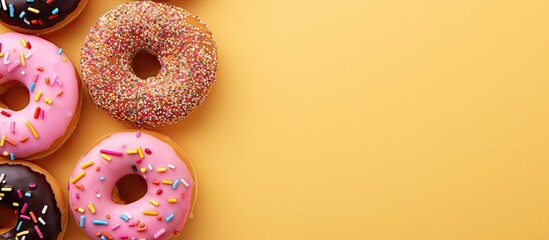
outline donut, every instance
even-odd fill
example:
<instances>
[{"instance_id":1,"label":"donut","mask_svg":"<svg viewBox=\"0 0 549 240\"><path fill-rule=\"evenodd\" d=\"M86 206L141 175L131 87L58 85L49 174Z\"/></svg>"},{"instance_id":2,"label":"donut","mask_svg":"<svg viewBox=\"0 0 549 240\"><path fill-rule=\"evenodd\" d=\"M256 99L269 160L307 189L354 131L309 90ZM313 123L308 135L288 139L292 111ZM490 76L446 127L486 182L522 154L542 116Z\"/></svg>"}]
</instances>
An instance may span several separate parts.
<instances>
[{"instance_id":1,"label":"donut","mask_svg":"<svg viewBox=\"0 0 549 240\"><path fill-rule=\"evenodd\" d=\"M215 80L218 67L216 44L211 33L197 17L181 8L168 4L145 1L137 1L122 4L109 11L94 24L86 37L81 52L81 60L82 78L95 105L116 119L130 126L142 128L151 128L172 124L184 118L205 100ZM134 56L142 51L157 57L161 67L157 76L140 79L135 73L131 65Z\"/></svg>"},{"instance_id":2,"label":"donut","mask_svg":"<svg viewBox=\"0 0 549 240\"><path fill-rule=\"evenodd\" d=\"M0 227L0 239L25 239L29 240L38 239L62 239L66 229L67 219L67 213L66 204L61 189L53 177L43 169L34 164L17 160L16 161L0 160L0 206L14 211L1 213L4 215L11 215L16 221L14 227Z\"/></svg>"},{"instance_id":3,"label":"donut","mask_svg":"<svg viewBox=\"0 0 549 240\"><path fill-rule=\"evenodd\" d=\"M77 164L70 177L69 186L69 200L72 212L77 224L90 238L115 239L168 239L179 234L192 212L196 198L196 178L191 163L177 144L165 136L158 133L143 131L127 131L108 135L98 140L82 157ZM140 185L129 182L122 186L118 185L122 179L129 176L136 177L145 182L143 187L144 195L133 202L126 201L120 193L124 189L136 192Z\"/></svg>"},{"instance_id":4,"label":"donut","mask_svg":"<svg viewBox=\"0 0 549 240\"><path fill-rule=\"evenodd\" d=\"M2 24L9 29L19 32L34 34L42 34L51 32L60 29L78 16L85 6L88 0L0 0L0 19Z\"/></svg>"},{"instance_id":5,"label":"donut","mask_svg":"<svg viewBox=\"0 0 549 240\"><path fill-rule=\"evenodd\" d=\"M9 159L22 158L29 160L40 158L50 154L62 145L74 130L79 117L81 103L80 84L77 73L73 65L61 48L39 37L17 33L5 33L0 35L0 95L10 90L16 84L28 89L29 97L21 96L16 99L23 101L28 101L28 105L20 110L12 110L0 101L0 157Z\"/></svg>"}]
</instances>

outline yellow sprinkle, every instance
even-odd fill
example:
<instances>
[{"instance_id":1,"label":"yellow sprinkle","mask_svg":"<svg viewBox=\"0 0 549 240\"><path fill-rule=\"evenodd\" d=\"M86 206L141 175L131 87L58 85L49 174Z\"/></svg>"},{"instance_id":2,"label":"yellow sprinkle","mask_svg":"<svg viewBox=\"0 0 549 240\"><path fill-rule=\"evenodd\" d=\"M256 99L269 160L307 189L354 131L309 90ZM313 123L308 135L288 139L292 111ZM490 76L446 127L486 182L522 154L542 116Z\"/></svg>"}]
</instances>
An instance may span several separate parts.
<instances>
[{"instance_id":1,"label":"yellow sprinkle","mask_svg":"<svg viewBox=\"0 0 549 240\"><path fill-rule=\"evenodd\" d=\"M3 57L4 55L4 54L0 52L0 57Z\"/></svg>"},{"instance_id":2,"label":"yellow sprinkle","mask_svg":"<svg viewBox=\"0 0 549 240\"><path fill-rule=\"evenodd\" d=\"M162 173L162 172L166 172L167 169L165 168L157 168L157 172Z\"/></svg>"},{"instance_id":3,"label":"yellow sprinkle","mask_svg":"<svg viewBox=\"0 0 549 240\"><path fill-rule=\"evenodd\" d=\"M162 180L163 185L164 184L171 185L173 184L173 181L169 180Z\"/></svg>"},{"instance_id":4,"label":"yellow sprinkle","mask_svg":"<svg viewBox=\"0 0 549 240\"><path fill-rule=\"evenodd\" d=\"M139 152L135 149L131 150L126 150L126 153L129 154L136 154Z\"/></svg>"},{"instance_id":5,"label":"yellow sprinkle","mask_svg":"<svg viewBox=\"0 0 549 240\"><path fill-rule=\"evenodd\" d=\"M37 103L38 102L42 95L42 91L38 91L38 92L35 97L34 99Z\"/></svg>"},{"instance_id":6,"label":"yellow sprinkle","mask_svg":"<svg viewBox=\"0 0 549 240\"><path fill-rule=\"evenodd\" d=\"M26 41L22 38L21 37L20 41L22 45L22 46L26 48L27 46L27 45Z\"/></svg>"},{"instance_id":7,"label":"yellow sprinkle","mask_svg":"<svg viewBox=\"0 0 549 240\"><path fill-rule=\"evenodd\" d=\"M112 159L111 157L107 155L102 153L101 156L101 157L110 162Z\"/></svg>"},{"instance_id":8,"label":"yellow sprinkle","mask_svg":"<svg viewBox=\"0 0 549 240\"><path fill-rule=\"evenodd\" d=\"M30 7L28 7L27 10L34 13L39 14L40 12L40 10Z\"/></svg>"},{"instance_id":9,"label":"yellow sprinkle","mask_svg":"<svg viewBox=\"0 0 549 240\"><path fill-rule=\"evenodd\" d=\"M144 212L143 210L143 214L146 215L153 216L157 216L158 214L158 212L145 210Z\"/></svg>"},{"instance_id":10,"label":"yellow sprinkle","mask_svg":"<svg viewBox=\"0 0 549 240\"><path fill-rule=\"evenodd\" d=\"M53 102L50 98L45 98L45 100L44 100L47 104L51 105Z\"/></svg>"},{"instance_id":11,"label":"yellow sprinkle","mask_svg":"<svg viewBox=\"0 0 549 240\"><path fill-rule=\"evenodd\" d=\"M82 208L77 208L77 211L81 213L84 213L86 211Z\"/></svg>"},{"instance_id":12,"label":"yellow sprinkle","mask_svg":"<svg viewBox=\"0 0 549 240\"><path fill-rule=\"evenodd\" d=\"M149 202L153 205L157 207L159 206L159 203L156 201L152 199L150 199Z\"/></svg>"},{"instance_id":13,"label":"yellow sprinkle","mask_svg":"<svg viewBox=\"0 0 549 240\"><path fill-rule=\"evenodd\" d=\"M36 131L32 125L29 121L26 121L26 124L32 133L35 138L38 139L39 137Z\"/></svg>"},{"instance_id":14,"label":"yellow sprinkle","mask_svg":"<svg viewBox=\"0 0 549 240\"><path fill-rule=\"evenodd\" d=\"M16 207L20 206L19 205L19 203L15 202L14 201L12 205Z\"/></svg>"},{"instance_id":15,"label":"yellow sprinkle","mask_svg":"<svg viewBox=\"0 0 549 240\"><path fill-rule=\"evenodd\" d=\"M77 182L80 178L81 179L85 174L85 172L82 172L80 173L70 181L73 183Z\"/></svg>"},{"instance_id":16,"label":"yellow sprinkle","mask_svg":"<svg viewBox=\"0 0 549 240\"><path fill-rule=\"evenodd\" d=\"M168 201L170 203L176 203L177 201L177 199L175 198L169 198Z\"/></svg>"},{"instance_id":17,"label":"yellow sprinkle","mask_svg":"<svg viewBox=\"0 0 549 240\"><path fill-rule=\"evenodd\" d=\"M6 195L4 193L0 193L0 197L4 197Z\"/></svg>"},{"instance_id":18,"label":"yellow sprinkle","mask_svg":"<svg viewBox=\"0 0 549 240\"><path fill-rule=\"evenodd\" d=\"M25 230L25 231L20 232L16 234L17 237L29 234L29 230Z\"/></svg>"},{"instance_id":19,"label":"yellow sprinkle","mask_svg":"<svg viewBox=\"0 0 549 240\"><path fill-rule=\"evenodd\" d=\"M140 158L144 158L144 155L141 147L137 147L137 151L139 155Z\"/></svg>"},{"instance_id":20,"label":"yellow sprinkle","mask_svg":"<svg viewBox=\"0 0 549 240\"><path fill-rule=\"evenodd\" d=\"M145 168L140 168L140 171L143 173L147 172L147 169Z\"/></svg>"},{"instance_id":21,"label":"yellow sprinkle","mask_svg":"<svg viewBox=\"0 0 549 240\"><path fill-rule=\"evenodd\" d=\"M95 214L96 211L92 203L91 202L88 206L88 208L92 214Z\"/></svg>"},{"instance_id":22,"label":"yellow sprinkle","mask_svg":"<svg viewBox=\"0 0 549 240\"><path fill-rule=\"evenodd\" d=\"M26 66L25 58L23 52L20 52L20 60L23 67Z\"/></svg>"},{"instance_id":23,"label":"yellow sprinkle","mask_svg":"<svg viewBox=\"0 0 549 240\"><path fill-rule=\"evenodd\" d=\"M5 188L1 188L0 191L7 192L11 192L12 190L12 188L10 187L3 187Z\"/></svg>"},{"instance_id":24,"label":"yellow sprinkle","mask_svg":"<svg viewBox=\"0 0 549 240\"><path fill-rule=\"evenodd\" d=\"M93 161L89 161L89 162L84 163L81 168L84 169L93 165L95 163Z\"/></svg>"},{"instance_id":25,"label":"yellow sprinkle","mask_svg":"<svg viewBox=\"0 0 549 240\"><path fill-rule=\"evenodd\" d=\"M4 134L0 140L0 147L3 147L5 143L6 136Z\"/></svg>"},{"instance_id":26,"label":"yellow sprinkle","mask_svg":"<svg viewBox=\"0 0 549 240\"><path fill-rule=\"evenodd\" d=\"M64 62L68 61L67 60L65 56L62 56L62 61Z\"/></svg>"}]
</instances>

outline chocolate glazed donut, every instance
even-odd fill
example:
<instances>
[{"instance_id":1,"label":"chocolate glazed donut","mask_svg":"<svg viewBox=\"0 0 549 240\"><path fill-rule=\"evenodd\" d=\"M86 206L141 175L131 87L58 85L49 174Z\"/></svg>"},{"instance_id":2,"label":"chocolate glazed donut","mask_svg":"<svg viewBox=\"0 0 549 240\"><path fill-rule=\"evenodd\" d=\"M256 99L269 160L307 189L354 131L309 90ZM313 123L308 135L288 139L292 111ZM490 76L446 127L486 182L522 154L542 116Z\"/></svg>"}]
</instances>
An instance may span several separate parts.
<instances>
[{"instance_id":1,"label":"chocolate glazed donut","mask_svg":"<svg viewBox=\"0 0 549 240\"><path fill-rule=\"evenodd\" d=\"M72 20L79 14L87 2L87 0L0 0L0 19L5 26L13 30L30 33L44 33L56 30Z\"/></svg>"},{"instance_id":2,"label":"chocolate glazed donut","mask_svg":"<svg viewBox=\"0 0 549 240\"><path fill-rule=\"evenodd\" d=\"M65 205L61 191L49 174L44 170L33 164L14 161L10 162L3 160L0 163L0 206L13 209L15 214L17 214L17 223L15 227L4 232L7 229L0 229L0 240L22 239L24 236L26 240L39 239L62 239L66 225L66 212ZM54 183L53 187L50 183Z\"/></svg>"}]
</instances>

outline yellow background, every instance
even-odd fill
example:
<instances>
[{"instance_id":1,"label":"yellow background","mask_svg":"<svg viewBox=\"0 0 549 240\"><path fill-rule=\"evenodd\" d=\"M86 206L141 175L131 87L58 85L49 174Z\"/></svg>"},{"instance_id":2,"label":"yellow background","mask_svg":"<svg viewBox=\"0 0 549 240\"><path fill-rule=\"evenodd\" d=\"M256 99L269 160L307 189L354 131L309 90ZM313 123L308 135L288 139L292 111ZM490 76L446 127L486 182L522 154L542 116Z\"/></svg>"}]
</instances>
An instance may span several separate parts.
<instances>
[{"instance_id":1,"label":"yellow background","mask_svg":"<svg viewBox=\"0 0 549 240\"><path fill-rule=\"evenodd\" d=\"M217 82L208 100L186 120L176 125L155 129L177 140L196 166L200 185L195 217L185 228L180 239L196 240L319 239L549 239L549 213L549 2L544 0L345 0L186 0L175 3L200 16L215 34L219 47L220 68ZM57 153L37 162L52 173L64 187L75 164L88 146L105 133L128 128L95 108L86 94L80 122L74 134ZM102 14L123 0L91 0L80 17L63 29L43 37L64 48L74 63L79 63L79 49L89 28ZM71 216L66 239L84 239Z\"/></svg>"}]
</instances>

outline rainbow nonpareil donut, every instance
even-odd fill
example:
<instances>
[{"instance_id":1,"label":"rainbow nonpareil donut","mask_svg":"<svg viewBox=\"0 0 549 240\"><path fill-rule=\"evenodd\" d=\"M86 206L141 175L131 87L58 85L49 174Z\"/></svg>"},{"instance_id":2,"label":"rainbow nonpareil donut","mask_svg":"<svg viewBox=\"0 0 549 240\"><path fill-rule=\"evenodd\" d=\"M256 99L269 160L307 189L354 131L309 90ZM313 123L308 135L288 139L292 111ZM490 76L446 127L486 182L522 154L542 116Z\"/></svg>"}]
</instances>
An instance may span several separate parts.
<instances>
[{"instance_id":1,"label":"rainbow nonpareil donut","mask_svg":"<svg viewBox=\"0 0 549 240\"><path fill-rule=\"evenodd\" d=\"M16 225L12 228L0 229L0 239L24 239L28 240L39 239L62 239L66 229L67 217L67 213L66 204L61 189L53 177L43 169L31 163L19 161L0 160L0 206L11 208L16 215L17 221ZM6 219L0 219L1 222Z\"/></svg>"},{"instance_id":2,"label":"rainbow nonpareil donut","mask_svg":"<svg viewBox=\"0 0 549 240\"><path fill-rule=\"evenodd\" d=\"M30 160L48 155L61 146L74 130L79 116L81 103L80 84L77 74L72 63L59 47L39 37L17 33L0 34L0 92L9 91L11 85L16 83L24 85L29 91L29 103L24 109L17 111L11 110L2 104L0 106L0 157L13 159L18 158L24 158Z\"/></svg>"},{"instance_id":3,"label":"rainbow nonpareil donut","mask_svg":"<svg viewBox=\"0 0 549 240\"><path fill-rule=\"evenodd\" d=\"M158 133L129 131L111 134L99 140L84 155L77 164L70 178L69 200L75 220L90 238L115 239L168 239L180 232L193 209L197 190L195 174L189 161L181 149L171 140L167 137ZM127 204L121 200L115 187L119 179L129 175L139 175L146 181L147 191L141 199Z\"/></svg>"},{"instance_id":4,"label":"rainbow nonpareil donut","mask_svg":"<svg viewBox=\"0 0 549 240\"><path fill-rule=\"evenodd\" d=\"M125 3L116 7L101 17L88 34L81 52L82 77L96 106L104 110L113 117L131 126L145 128L172 124L184 118L204 101L215 79L218 66L216 45L211 33L199 19L183 9L169 4L157 3L150 1ZM158 57L161 67L157 76L141 79L134 74L131 64L132 60L137 53L143 51Z\"/></svg>"},{"instance_id":5,"label":"rainbow nonpareil donut","mask_svg":"<svg viewBox=\"0 0 549 240\"><path fill-rule=\"evenodd\" d=\"M0 20L3 25L15 31L27 33L40 34L51 32L56 30L64 26L78 16L85 6L88 0L0 0Z\"/></svg>"}]
</instances>

